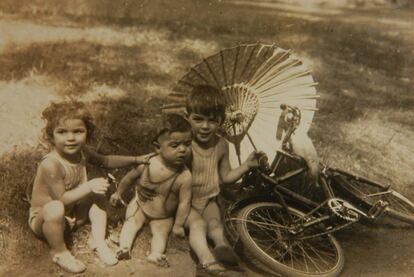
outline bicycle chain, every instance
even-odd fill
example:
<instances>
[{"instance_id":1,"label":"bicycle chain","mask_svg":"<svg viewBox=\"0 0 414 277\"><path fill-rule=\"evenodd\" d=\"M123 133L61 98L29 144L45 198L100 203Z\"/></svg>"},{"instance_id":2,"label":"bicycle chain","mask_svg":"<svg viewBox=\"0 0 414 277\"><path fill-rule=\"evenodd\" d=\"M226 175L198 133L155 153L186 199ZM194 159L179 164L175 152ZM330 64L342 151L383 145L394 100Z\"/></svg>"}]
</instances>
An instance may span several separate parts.
<instances>
[{"instance_id":1,"label":"bicycle chain","mask_svg":"<svg viewBox=\"0 0 414 277\"><path fill-rule=\"evenodd\" d=\"M330 210L341 219L351 222L356 222L359 218L360 217L358 211L359 210L346 201L338 198L331 198L333 199L329 199L327 203Z\"/></svg>"}]
</instances>

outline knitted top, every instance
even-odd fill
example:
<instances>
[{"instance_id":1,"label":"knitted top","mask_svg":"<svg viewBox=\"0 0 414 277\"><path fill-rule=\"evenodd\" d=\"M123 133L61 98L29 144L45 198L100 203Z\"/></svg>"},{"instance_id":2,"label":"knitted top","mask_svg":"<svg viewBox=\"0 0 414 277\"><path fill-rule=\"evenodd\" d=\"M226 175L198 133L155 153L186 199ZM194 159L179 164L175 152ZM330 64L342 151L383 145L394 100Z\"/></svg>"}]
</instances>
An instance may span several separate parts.
<instances>
[{"instance_id":1,"label":"knitted top","mask_svg":"<svg viewBox=\"0 0 414 277\"><path fill-rule=\"evenodd\" d=\"M53 151L44 156L41 160L55 160L60 164L63 169L63 180L66 191L73 189L82 184L87 182L86 159L83 153L81 151L81 161L78 163L71 163L63 158L54 150ZM34 181L32 192L31 207L43 206L46 197L45 192L46 188L42 185L43 179L38 173ZM71 208L68 206L65 210L66 215L70 212ZM33 195L37 195L39 197L33 197Z\"/></svg>"},{"instance_id":2,"label":"knitted top","mask_svg":"<svg viewBox=\"0 0 414 277\"><path fill-rule=\"evenodd\" d=\"M84 154L81 151L81 161L78 163L71 163L63 158L54 150L43 157L43 159L55 159L61 164L64 169L64 182L66 190L70 190L74 188L83 183L87 182L86 161Z\"/></svg>"},{"instance_id":3,"label":"knitted top","mask_svg":"<svg viewBox=\"0 0 414 277\"><path fill-rule=\"evenodd\" d=\"M224 138L219 138L218 142L214 147L207 149L201 149L193 140L192 147L192 153L193 157L192 164L192 177L193 183L192 187L193 195L193 199L208 198L214 197L218 195L220 191L219 182L220 184L220 178L218 170L221 149L226 146Z\"/></svg>"}]
</instances>

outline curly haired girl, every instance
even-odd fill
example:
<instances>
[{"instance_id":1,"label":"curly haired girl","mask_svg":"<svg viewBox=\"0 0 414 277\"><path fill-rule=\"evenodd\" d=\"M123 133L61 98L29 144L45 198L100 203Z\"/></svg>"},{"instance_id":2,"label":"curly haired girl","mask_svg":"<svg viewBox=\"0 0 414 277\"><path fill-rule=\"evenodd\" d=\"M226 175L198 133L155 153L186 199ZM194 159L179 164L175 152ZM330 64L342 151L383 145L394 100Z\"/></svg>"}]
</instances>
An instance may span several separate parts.
<instances>
[{"instance_id":1,"label":"curly haired girl","mask_svg":"<svg viewBox=\"0 0 414 277\"><path fill-rule=\"evenodd\" d=\"M108 180L101 178L95 178L87 181L86 163L111 168L123 167L146 163L148 156L127 156L101 155L85 145L93 137L94 125L90 114L83 103L76 101L67 101L58 103L52 103L41 113L46 121L44 132L45 139L51 144L52 150L42 158L38 167L33 186L31 204L29 215L29 225L32 231L40 238L46 239L49 245L52 261L68 271L74 273L79 273L86 269L85 265L74 257L67 248L64 241L64 230L71 230L74 226L84 223L89 216L91 223L91 236L88 243L106 265L113 265L117 263L116 257L105 242L105 237L107 221L107 213L105 207L105 194L109 186Z\"/></svg>"}]
</instances>

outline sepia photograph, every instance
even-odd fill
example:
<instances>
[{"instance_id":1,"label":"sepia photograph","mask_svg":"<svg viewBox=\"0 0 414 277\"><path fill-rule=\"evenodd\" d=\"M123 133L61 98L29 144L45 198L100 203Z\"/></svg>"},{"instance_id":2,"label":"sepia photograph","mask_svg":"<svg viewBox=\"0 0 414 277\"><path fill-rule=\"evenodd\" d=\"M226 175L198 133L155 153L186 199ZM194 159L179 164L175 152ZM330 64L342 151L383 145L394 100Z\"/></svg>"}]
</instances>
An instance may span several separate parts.
<instances>
[{"instance_id":1,"label":"sepia photograph","mask_svg":"<svg viewBox=\"0 0 414 277\"><path fill-rule=\"evenodd\" d=\"M242 277L414 277L414 0L0 0L0 276L37 276Z\"/></svg>"}]
</instances>

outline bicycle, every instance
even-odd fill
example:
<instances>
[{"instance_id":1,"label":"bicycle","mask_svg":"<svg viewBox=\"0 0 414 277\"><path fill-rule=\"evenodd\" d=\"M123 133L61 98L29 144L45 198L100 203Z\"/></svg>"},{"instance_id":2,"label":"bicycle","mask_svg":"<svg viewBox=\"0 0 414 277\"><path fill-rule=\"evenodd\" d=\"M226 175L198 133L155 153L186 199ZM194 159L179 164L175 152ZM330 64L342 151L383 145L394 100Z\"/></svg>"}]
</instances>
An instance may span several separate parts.
<instances>
[{"instance_id":1,"label":"bicycle","mask_svg":"<svg viewBox=\"0 0 414 277\"><path fill-rule=\"evenodd\" d=\"M344 254L340 245L331 233L347 227L363 218L373 221L386 216L396 219L414 226L414 203L389 187L341 170L322 165L318 177L319 190L323 192L313 199L297 192L294 187L298 185L302 185L307 168L305 160L291 152L289 145L290 137L300 123L300 109L282 104L283 116L287 127L281 149L277 153L271 165L263 163L261 167L246 174L241 182L238 193L240 199L231 203L226 209L224 222L227 236L236 248L242 248L244 254L252 264L270 274L281 274L285 276L315 276L324 277L337 276L342 270L344 263ZM288 170L284 169L287 164L291 164Z\"/></svg>"}]
</instances>

